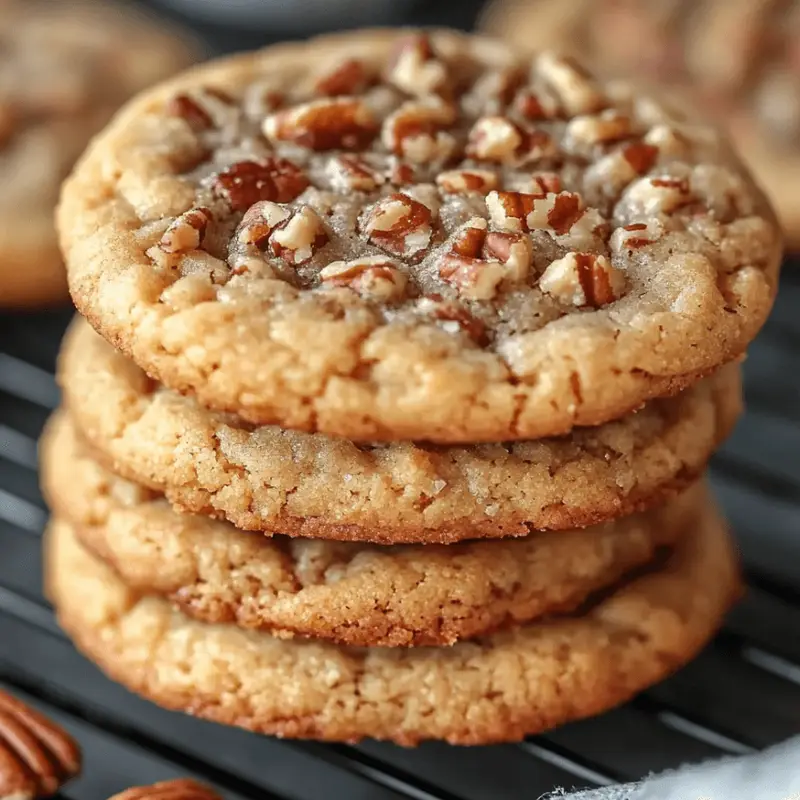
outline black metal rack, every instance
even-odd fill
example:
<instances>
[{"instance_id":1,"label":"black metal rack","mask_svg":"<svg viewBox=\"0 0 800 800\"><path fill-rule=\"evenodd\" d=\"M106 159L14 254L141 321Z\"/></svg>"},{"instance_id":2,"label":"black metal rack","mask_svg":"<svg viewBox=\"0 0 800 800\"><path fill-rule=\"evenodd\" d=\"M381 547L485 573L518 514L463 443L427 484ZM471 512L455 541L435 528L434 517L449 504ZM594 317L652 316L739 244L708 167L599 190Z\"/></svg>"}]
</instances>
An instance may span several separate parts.
<instances>
[{"instance_id":1,"label":"black metal rack","mask_svg":"<svg viewBox=\"0 0 800 800\"><path fill-rule=\"evenodd\" d=\"M127 786L189 775L217 785L228 798L312 800L501 800L505 798L534 798L556 787L587 787L633 780L655 771L724 754L746 754L800 733L800 264L786 267L782 292L771 321L751 350L745 368L749 412L713 465L713 483L733 523L748 570L750 590L713 644L689 667L624 707L516 745L463 749L430 743L413 751L374 742L355 747L279 741L213 725L159 709L116 686L78 654L58 628L41 590L40 537L47 515L37 484L36 439L59 396L52 377L58 343L71 311L26 315L0 312L0 684L27 699L72 731L84 747L85 775L66 787L61 796L78 800L101 800ZM420 3L417 22L468 25L480 2L468 0L461 4ZM244 39L231 30L216 42L224 49L257 43L257 34Z\"/></svg>"}]
</instances>

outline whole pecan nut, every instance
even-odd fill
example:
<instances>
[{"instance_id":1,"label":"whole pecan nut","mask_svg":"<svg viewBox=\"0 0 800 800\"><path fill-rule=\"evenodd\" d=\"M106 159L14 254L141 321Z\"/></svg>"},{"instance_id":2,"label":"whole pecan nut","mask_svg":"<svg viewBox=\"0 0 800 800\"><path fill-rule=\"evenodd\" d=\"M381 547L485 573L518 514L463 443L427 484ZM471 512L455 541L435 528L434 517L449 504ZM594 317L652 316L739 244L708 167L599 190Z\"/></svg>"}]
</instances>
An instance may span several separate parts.
<instances>
[{"instance_id":1,"label":"whole pecan nut","mask_svg":"<svg viewBox=\"0 0 800 800\"><path fill-rule=\"evenodd\" d=\"M0 798L12 798L16 800L30 800L54 795L62 785L80 772L81 764L81 754L77 744L65 731L18 699L0 689Z\"/></svg>"}]
</instances>

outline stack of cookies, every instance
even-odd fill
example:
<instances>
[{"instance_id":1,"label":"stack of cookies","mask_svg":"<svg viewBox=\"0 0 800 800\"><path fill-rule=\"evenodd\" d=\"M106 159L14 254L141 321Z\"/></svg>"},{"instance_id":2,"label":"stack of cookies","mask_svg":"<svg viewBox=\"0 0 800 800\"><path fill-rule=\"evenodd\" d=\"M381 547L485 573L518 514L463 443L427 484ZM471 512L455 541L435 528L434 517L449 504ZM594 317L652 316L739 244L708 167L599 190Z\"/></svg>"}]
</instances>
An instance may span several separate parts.
<instances>
[{"instance_id":1,"label":"stack of cookies","mask_svg":"<svg viewBox=\"0 0 800 800\"><path fill-rule=\"evenodd\" d=\"M623 85L602 85L569 59L547 53L525 61L500 42L447 32L369 31L285 46L206 65L135 100L93 144L64 188L58 222L73 298L83 316L66 338L59 368L66 406L52 420L43 447L44 484L55 514L48 537L48 587L62 624L81 649L115 679L161 705L270 734L351 741L371 736L410 745L426 738L473 744L509 740L609 708L662 678L693 656L712 635L740 586L732 543L701 479L708 458L734 425L742 403L737 362L766 317L775 293L781 245L777 223L763 197L719 135Z\"/></svg>"}]
</instances>

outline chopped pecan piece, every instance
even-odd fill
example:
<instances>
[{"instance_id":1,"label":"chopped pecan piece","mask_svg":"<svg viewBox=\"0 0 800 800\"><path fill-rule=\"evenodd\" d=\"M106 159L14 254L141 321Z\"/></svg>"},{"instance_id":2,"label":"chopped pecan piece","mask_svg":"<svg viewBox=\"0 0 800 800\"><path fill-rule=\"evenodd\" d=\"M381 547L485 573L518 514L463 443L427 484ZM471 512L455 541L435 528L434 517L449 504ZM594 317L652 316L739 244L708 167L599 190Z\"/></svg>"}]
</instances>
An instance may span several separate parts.
<instances>
[{"instance_id":1,"label":"chopped pecan piece","mask_svg":"<svg viewBox=\"0 0 800 800\"><path fill-rule=\"evenodd\" d=\"M545 196L515 192L491 192L487 197L487 205L492 223L502 230L515 231L529 231L549 228L559 235L567 233L583 214L583 204L579 195L571 192L547 193Z\"/></svg>"},{"instance_id":2,"label":"chopped pecan piece","mask_svg":"<svg viewBox=\"0 0 800 800\"><path fill-rule=\"evenodd\" d=\"M627 115L622 114L615 110L609 109L597 115L581 115L574 118L568 123L566 130L567 139L579 144L589 146L613 142L630 137L633 130L631 120Z\"/></svg>"},{"instance_id":3,"label":"chopped pecan piece","mask_svg":"<svg viewBox=\"0 0 800 800\"><path fill-rule=\"evenodd\" d=\"M663 225L656 219L651 219L647 223L641 222L634 223L615 229L610 237L609 244L612 253L626 251L630 252L654 243L663 235Z\"/></svg>"},{"instance_id":4,"label":"chopped pecan piece","mask_svg":"<svg viewBox=\"0 0 800 800\"><path fill-rule=\"evenodd\" d=\"M436 58L429 37L423 34L416 34L401 39L397 44L388 69L387 78L388 82L405 92L414 95L442 94L448 87L449 76L446 65Z\"/></svg>"},{"instance_id":5,"label":"chopped pecan piece","mask_svg":"<svg viewBox=\"0 0 800 800\"><path fill-rule=\"evenodd\" d=\"M549 193L557 193L561 192L563 188L560 176L556 173L550 172L537 172L532 174L531 178L533 191L534 195L544 197Z\"/></svg>"},{"instance_id":6,"label":"chopped pecan piece","mask_svg":"<svg viewBox=\"0 0 800 800\"><path fill-rule=\"evenodd\" d=\"M27 800L54 795L61 786L80 772L81 764L80 751L75 741L62 729L20 700L0 689L0 797Z\"/></svg>"},{"instance_id":7,"label":"chopped pecan piece","mask_svg":"<svg viewBox=\"0 0 800 800\"><path fill-rule=\"evenodd\" d=\"M248 251L248 246L263 251L268 249L271 254L294 266L298 266L310 260L316 252L328 242L329 238L323 222L317 213L308 206L294 208L266 201L253 205L244 216L234 235L235 249L242 258L247 259L253 251Z\"/></svg>"},{"instance_id":8,"label":"chopped pecan piece","mask_svg":"<svg viewBox=\"0 0 800 800\"><path fill-rule=\"evenodd\" d=\"M416 256L424 252L430 244L432 236L432 212L427 206L403 193L393 193L380 200L369 212L363 224L363 230L370 242L384 250L398 256L409 258Z\"/></svg>"},{"instance_id":9,"label":"chopped pecan piece","mask_svg":"<svg viewBox=\"0 0 800 800\"><path fill-rule=\"evenodd\" d=\"M463 98L463 104L468 113L477 114L499 114L504 112L514 98L517 91L525 81L526 77L524 71L518 67L509 67L491 70L482 74Z\"/></svg>"},{"instance_id":10,"label":"chopped pecan piece","mask_svg":"<svg viewBox=\"0 0 800 800\"><path fill-rule=\"evenodd\" d=\"M454 194L464 194L469 193L486 194L497 187L499 182L496 174L490 170L472 169L461 169L442 172L436 177L436 182L443 192Z\"/></svg>"},{"instance_id":11,"label":"chopped pecan piece","mask_svg":"<svg viewBox=\"0 0 800 800\"><path fill-rule=\"evenodd\" d=\"M607 100L596 81L576 62L571 58L551 53L543 53L537 58L536 67L541 76L558 97L561 106L569 117L573 117L582 114L592 114L606 106Z\"/></svg>"},{"instance_id":12,"label":"chopped pecan piece","mask_svg":"<svg viewBox=\"0 0 800 800\"><path fill-rule=\"evenodd\" d=\"M379 172L368 165L363 159L355 155L345 154L332 159L329 163L329 171L335 187L347 190L369 192L377 188L385 182L384 178Z\"/></svg>"},{"instance_id":13,"label":"chopped pecan piece","mask_svg":"<svg viewBox=\"0 0 800 800\"><path fill-rule=\"evenodd\" d=\"M640 142L635 142L624 146L621 150L621 154L633 171L639 175L646 173L653 167L657 160L659 155L659 148L653 145Z\"/></svg>"},{"instance_id":14,"label":"chopped pecan piece","mask_svg":"<svg viewBox=\"0 0 800 800\"><path fill-rule=\"evenodd\" d=\"M522 282L526 277L532 262L532 246L529 238L521 234L490 232L485 219L474 218L454 236L449 249L442 258L439 265L439 274L442 279L454 286L461 296L471 300L488 300L495 296L500 283L506 280L510 282Z\"/></svg>"},{"instance_id":15,"label":"chopped pecan piece","mask_svg":"<svg viewBox=\"0 0 800 800\"><path fill-rule=\"evenodd\" d=\"M450 104L436 98L405 103L385 120L382 130L382 141L387 148L398 156L404 157L414 163L425 163L445 161L453 155L457 146L455 138L444 129L455 122L456 116L455 108Z\"/></svg>"},{"instance_id":16,"label":"chopped pecan piece","mask_svg":"<svg viewBox=\"0 0 800 800\"><path fill-rule=\"evenodd\" d=\"M244 211L257 202L264 200L283 203L292 201L309 186L309 180L300 168L292 162L282 158L270 157L262 161L244 161L235 163L213 177L213 189L226 200L234 211Z\"/></svg>"},{"instance_id":17,"label":"chopped pecan piece","mask_svg":"<svg viewBox=\"0 0 800 800\"><path fill-rule=\"evenodd\" d=\"M200 783L190 779L177 779L175 780L161 782L147 786L133 787L115 795L108 800L221 800L220 796L210 788Z\"/></svg>"},{"instance_id":18,"label":"chopped pecan piece","mask_svg":"<svg viewBox=\"0 0 800 800\"><path fill-rule=\"evenodd\" d=\"M599 308L612 302L620 297L624 291L625 281L623 273L615 268L605 256L587 253L570 253L565 256L552 262L540 277L539 284L542 291L563 303L576 306L588 306Z\"/></svg>"},{"instance_id":19,"label":"chopped pecan piece","mask_svg":"<svg viewBox=\"0 0 800 800\"><path fill-rule=\"evenodd\" d=\"M414 169L411 165L400 162L391 165L388 175L388 179L391 184L397 186L403 186L416 182L416 174Z\"/></svg>"},{"instance_id":20,"label":"chopped pecan piece","mask_svg":"<svg viewBox=\"0 0 800 800\"><path fill-rule=\"evenodd\" d=\"M440 294L430 294L419 299L417 303L417 311L425 315L442 322L445 329L451 332L464 331L476 344L485 345L488 340L486 325L474 316L465 308L457 303L444 299Z\"/></svg>"},{"instance_id":21,"label":"chopped pecan piece","mask_svg":"<svg viewBox=\"0 0 800 800\"><path fill-rule=\"evenodd\" d=\"M236 113L233 99L225 93L212 87L196 89L191 93L180 93L173 96L166 105L168 113L181 118L194 130L198 132L204 131L220 125L229 114Z\"/></svg>"},{"instance_id":22,"label":"chopped pecan piece","mask_svg":"<svg viewBox=\"0 0 800 800\"><path fill-rule=\"evenodd\" d=\"M364 91L371 84L371 77L364 63L357 59L346 59L326 71L317 78L314 87L316 94L327 96L357 95Z\"/></svg>"},{"instance_id":23,"label":"chopped pecan piece","mask_svg":"<svg viewBox=\"0 0 800 800\"><path fill-rule=\"evenodd\" d=\"M197 249L201 246L205 236L207 228L212 219L211 211L204 207L198 207L189 210L177 217L169 226L159 241L158 246L163 252L171 254L182 253Z\"/></svg>"},{"instance_id":24,"label":"chopped pecan piece","mask_svg":"<svg viewBox=\"0 0 800 800\"><path fill-rule=\"evenodd\" d=\"M558 117L560 112L557 100L548 92L526 88L518 93L514 101L514 108L523 117L531 121L550 120Z\"/></svg>"},{"instance_id":25,"label":"chopped pecan piece","mask_svg":"<svg viewBox=\"0 0 800 800\"><path fill-rule=\"evenodd\" d=\"M361 296L381 302L390 302L400 300L404 295L408 280L407 275L400 269L398 263L386 257L377 256L362 258L346 262L342 261L333 262L319 271L323 285L344 286L351 288Z\"/></svg>"},{"instance_id":26,"label":"chopped pecan piece","mask_svg":"<svg viewBox=\"0 0 800 800\"><path fill-rule=\"evenodd\" d=\"M512 121L504 117L481 117L474 125L469 134L467 148L467 154L474 159L482 161L500 162L536 160L555 156L559 153L556 143L547 132L539 130L525 130Z\"/></svg>"},{"instance_id":27,"label":"chopped pecan piece","mask_svg":"<svg viewBox=\"0 0 800 800\"><path fill-rule=\"evenodd\" d=\"M625 192L621 201L633 216L649 216L660 213L669 214L693 201L693 197L688 180L669 176L653 176L639 179L630 185Z\"/></svg>"},{"instance_id":28,"label":"chopped pecan piece","mask_svg":"<svg viewBox=\"0 0 800 800\"><path fill-rule=\"evenodd\" d=\"M367 146L374 138L378 131L378 125L369 109L361 99L346 97L336 97L317 100L274 113L266 117L263 123L263 134L272 142L290 142L315 151L338 149L360 150Z\"/></svg>"}]
</instances>

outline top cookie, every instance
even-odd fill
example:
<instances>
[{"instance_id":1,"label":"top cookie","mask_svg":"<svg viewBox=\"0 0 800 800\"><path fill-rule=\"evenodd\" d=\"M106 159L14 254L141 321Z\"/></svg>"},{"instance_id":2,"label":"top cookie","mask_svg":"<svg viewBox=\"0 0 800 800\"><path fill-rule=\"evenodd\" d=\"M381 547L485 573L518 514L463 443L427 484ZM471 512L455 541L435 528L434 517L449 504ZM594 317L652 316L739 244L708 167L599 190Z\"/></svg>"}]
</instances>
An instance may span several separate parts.
<instances>
[{"instance_id":1,"label":"top cookie","mask_svg":"<svg viewBox=\"0 0 800 800\"><path fill-rule=\"evenodd\" d=\"M723 141L709 129L687 123L648 97L596 81L570 60L547 54L522 62L503 43L454 33L372 32L277 47L208 65L139 98L96 141L64 188L58 221L74 300L96 328L160 381L246 419L364 440L420 439L454 442L535 438L608 421L654 397L676 391L744 350L768 314L776 284L781 240L770 209Z\"/></svg>"},{"instance_id":2,"label":"top cookie","mask_svg":"<svg viewBox=\"0 0 800 800\"><path fill-rule=\"evenodd\" d=\"M119 106L133 94L187 66L194 55L188 42L125 6L98 2L47 2L43 0L2 0L0 7L0 184L0 301L3 305L67 293L52 217L61 182L94 133L104 125Z\"/></svg>"},{"instance_id":3,"label":"top cookie","mask_svg":"<svg viewBox=\"0 0 800 800\"><path fill-rule=\"evenodd\" d=\"M701 107L727 126L745 161L750 164L775 203L790 242L800 245L800 197L793 188L800 179L800 38L800 3L795 0L586 0L549 0L532 4L518 0L497 0L487 13L486 28L500 36L525 47L555 46L574 51L604 71L621 74L642 74L681 89L687 89Z\"/></svg>"}]
</instances>

